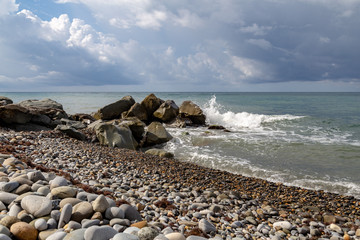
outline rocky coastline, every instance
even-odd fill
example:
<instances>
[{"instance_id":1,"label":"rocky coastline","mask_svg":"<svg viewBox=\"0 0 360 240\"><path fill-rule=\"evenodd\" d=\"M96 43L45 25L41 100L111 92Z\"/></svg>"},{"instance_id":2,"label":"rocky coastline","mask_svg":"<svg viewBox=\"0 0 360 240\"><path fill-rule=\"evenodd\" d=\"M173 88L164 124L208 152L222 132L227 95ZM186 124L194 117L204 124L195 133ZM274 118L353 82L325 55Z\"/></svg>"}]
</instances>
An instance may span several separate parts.
<instances>
[{"instance_id":1,"label":"rocky coastline","mask_svg":"<svg viewBox=\"0 0 360 240\"><path fill-rule=\"evenodd\" d=\"M360 239L360 200L353 197L319 191L309 190L242 176L178 161L178 160L147 153L134 149L157 146L170 138L163 128L163 123L179 127L205 124L205 119L194 105L190 108L197 110L198 118L188 112L177 110L175 102L158 100L155 95L148 95L154 106L136 102L125 96L120 102L128 106L119 112L114 114L114 105L106 106L92 116L81 114L69 117L59 105L48 106L40 111L38 105L18 106L7 100L1 99L4 103L0 110L1 125L0 132L0 239L165 239L186 239L190 240L217 239ZM35 130L20 131L26 124ZM11 109L18 113L17 117L10 116ZM107 115L105 109L110 109L112 116ZM134 142L124 148L122 143ZM155 111L166 113L163 118ZM153 130L148 131L151 124L156 125ZM172 111L158 110L160 106Z\"/></svg>"}]
</instances>

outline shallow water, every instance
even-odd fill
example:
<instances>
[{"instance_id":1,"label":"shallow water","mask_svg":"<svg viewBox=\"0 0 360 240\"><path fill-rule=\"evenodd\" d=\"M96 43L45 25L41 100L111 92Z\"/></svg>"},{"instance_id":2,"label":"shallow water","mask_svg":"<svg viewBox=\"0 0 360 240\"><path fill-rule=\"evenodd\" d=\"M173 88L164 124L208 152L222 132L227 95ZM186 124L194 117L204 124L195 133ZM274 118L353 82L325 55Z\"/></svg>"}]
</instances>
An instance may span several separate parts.
<instances>
[{"instance_id":1,"label":"shallow water","mask_svg":"<svg viewBox=\"0 0 360 240\"><path fill-rule=\"evenodd\" d=\"M164 147L168 150L173 151L179 160L192 162L205 166L224 170L248 176L253 176L277 182L314 189L322 189L328 191L360 197L360 108L358 104L360 100L360 93L155 93L162 99L173 99L179 106L183 100L191 100L198 104L204 110L209 124L218 124L224 126L232 132L209 130L205 128L168 129L175 138ZM49 97L63 104L65 110L69 113L83 112L90 113L107 104L115 101L126 95L132 95L138 103L149 93L0 93L12 99L16 102L27 99L38 99Z\"/></svg>"}]
</instances>

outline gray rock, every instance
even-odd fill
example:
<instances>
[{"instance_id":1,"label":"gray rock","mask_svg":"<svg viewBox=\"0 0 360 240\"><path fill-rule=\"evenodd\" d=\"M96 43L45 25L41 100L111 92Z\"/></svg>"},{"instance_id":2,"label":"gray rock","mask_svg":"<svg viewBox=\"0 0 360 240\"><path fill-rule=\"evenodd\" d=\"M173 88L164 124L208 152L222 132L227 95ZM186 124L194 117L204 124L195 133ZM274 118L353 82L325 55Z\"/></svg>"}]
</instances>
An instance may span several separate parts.
<instances>
[{"instance_id":1,"label":"gray rock","mask_svg":"<svg viewBox=\"0 0 360 240\"><path fill-rule=\"evenodd\" d=\"M156 229L149 227L143 227L145 228L141 228L138 232L137 235L139 239L140 240L153 240L159 233Z\"/></svg>"},{"instance_id":2,"label":"gray rock","mask_svg":"<svg viewBox=\"0 0 360 240\"><path fill-rule=\"evenodd\" d=\"M130 226L131 223L130 220L126 219L114 218L110 220L110 226L113 226L117 224L119 225L126 226Z\"/></svg>"},{"instance_id":3,"label":"gray rock","mask_svg":"<svg viewBox=\"0 0 360 240\"><path fill-rule=\"evenodd\" d=\"M195 124L199 124L204 125L205 123L206 118L199 106L190 101L184 101L180 107L179 110L179 115L183 118L188 118Z\"/></svg>"},{"instance_id":4,"label":"gray rock","mask_svg":"<svg viewBox=\"0 0 360 240\"><path fill-rule=\"evenodd\" d=\"M51 108L56 109L63 110L63 106L59 103L55 101L48 98L44 98L46 99L38 100L26 100L19 103L20 106L25 107L32 107L44 109L48 109Z\"/></svg>"},{"instance_id":5,"label":"gray rock","mask_svg":"<svg viewBox=\"0 0 360 240\"><path fill-rule=\"evenodd\" d=\"M9 192L10 192L16 189L19 185L19 183L15 181L11 181L9 182L0 182L0 191Z\"/></svg>"},{"instance_id":6,"label":"gray rock","mask_svg":"<svg viewBox=\"0 0 360 240\"><path fill-rule=\"evenodd\" d=\"M140 230L139 228L135 227L129 227L125 229L123 233L131 234L133 235L137 235L137 234Z\"/></svg>"},{"instance_id":7,"label":"gray rock","mask_svg":"<svg viewBox=\"0 0 360 240\"><path fill-rule=\"evenodd\" d=\"M116 124L119 126L124 126L122 125L129 127L136 141L139 142L143 139L143 136L145 132L145 123L139 120L138 118L134 117L128 118L130 117L123 119L122 119Z\"/></svg>"},{"instance_id":8,"label":"gray rock","mask_svg":"<svg viewBox=\"0 0 360 240\"><path fill-rule=\"evenodd\" d=\"M84 134L76 129L70 126L66 125L59 125L54 129L61 132L62 132L72 138L78 139L79 140L84 141L86 138L85 134Z\"/></svg>"},{"instance_id":9,"label":"gray rock","mask_svg":"<svg viewBox=\"0 0 360 240\"><path fill-rule=\"evenodd\" d=\"M10 230L6 227L2 225L0 225L0 233L2 234L6 234L4 235L10 236Z\"/></svg>"},{"instance_id":10,"label":"gray rock","mask_svg":"<svg viewBox=\"0 0 360 240\"><path fill-rule=\"evenodd\" d=\"M7 209L3 202L0 201L0 211L5 210Z\"/></svg>"},{"instance_id":11,"label":"gray rock","mask_svg":"<svg viewBox=\"0 0 360 240\"><path fill-rule=\"evenodd\" d=\"M78 191L74 188L70 186L61 186L59 187L54 188L51 190L51 194L56 198L64 199L65 198L71 198L76 196L77 192Z\"/></svg>"},{"instance_id":12,"label":"gray rock","mask_svg":"<svg viewBox=\"0 0 360 240\"><path fill-rule=\"evenodd\" d=\"M80 223L73 221L69 221L68 226L68 228L74 230L81 229L81 227L82 227Z\"/></svg>"},{"instance_id":13,"label":"gray rock","mask_svg":"<svg viewBox=\"0 0 360 240\"><path fill-rule=\"evenodd\" d=\"M198 236L190 236L185 239L187 240L206 240L206 238Z\"/></svg>"},{"instance_id":14,"label":"gray rock","mask_svg":"<svg viewBox=\"0 0 360 240\"><path fill-rule=\"evenodd\" d=\"M92 203L93 210L96 212L101 212L101 213L105 212L105 210L109 207L109 203L104 195L99 195Z\"/></svg>"},{"instance_id":15,"label":"gray rock","mask_svg":"<svg viewBox=\"0 0 360 240\"><path fill-rule=\"evenodd\" d=\"M167 100L159 106L159 107L153 114L154 117L161 120L163 122L169 122L175 119L179 113L179 108L173 100Z\"/></svg>"},{"instance_id":16,"label":"gray rock","mask_svg":"<svg viewBox=\"0 0 360 240\"><path fill-rule=\"evenodd\" d=\"M198 226L203 232L208 233L212 232L216 232L216 227L211 223L205 219L201 219L199 222Z\"/></svg>"},{"instance_id":17,"label":"gray rock","mask_svg":"<svg viewBox=\"0 0 360 240\"><path fill-rule=\"evenodd\" d=\"M32 116L27 108L22 107L18 105L13 104L9 104L4 106L0 106L0 118L4 123L11 124L24 124L30 122L32 118Z\"/></svg>"},{"instance_id":18,"label":"gray rock","mask_svg":"<svg viewBox=\"0 0 360 240\"><path fill-rule=\"evenodd\" d=\"M14 102L9 98L4 96L0 96L0 106L2 105L6 105L11 104Z\"/></svg>"},{"instance_id":19,"label":"gray rock","mask_svg":"<svg viewBox=\"0 0 360 240\"><path fill-rule=\"evenodd\" d=\"M101 108L94 114L94 118L98 120L99 119L107 120L116 119L120 118L122 113L129 110L131 106L135 104L135 100L130 96L125 96L120 100L114 103L112 103Z\"/></svg>"},{"instance_id":20,"label":"gray rock","mask_svg":"<svg viewBox=\"0 0 360 240\"><path fill-rule=\"evenodd\" d=\"M158 109L163 102L164 101L159 98L158 98L153 94L149 94L149 95L145 97L143 101L142 100L141 105L145 110L147 114L148 120L152 117L154 112Z\"/></svg>"},{"instance_id":21,"label":"gray rock","mask_svg":"<svg viewBox=\"0 0 360 240\"><path fill-rule=\"evenodd\" d=\"M290 222L286 221L277 221L279 222L275 222L273 225L274 228L280 228L284 229L291 230L292 226L292 224Z\"/></svg>"},{"instance_id":22,"label":"gray rock","mask_svg":"<svg viewBox=\"0 0 360 240\"><path fill-rule=\"evenodd\" d=\"M10 208L8 214L10 216L12 216L17 217L18 213L23 210L22 209L18 204L13 204Z\"/></svg>"},{"instance_id":23,"label":"gray rock","mask_svg":"<svg viewBox=\"0 0 360 240\"><path fill-rule=\"evenodd\" d=\"M32 171L27 173L28 179L35 183L36 182L40 180L46 180L42 172L40 171Z\"/></svg>"},{"instance_id":24,"label":"gray rock","mask_svg":"<svg viewBox=\"0 0 360 240\"><path fill-rule=\"evenodd\" d=\"M0 240L10 240L12 239L8 236L2 233L0 233Z\"/></svg>"},{"instance_id":25,"label":"gray rock","mask_svg":"<svg viewBox=\"0 0 360 240\"><path fill-rule=\"evenodd\" d=\"M51 200L45 197L33 195L28 195L21 200L21 207L29 213L36 217L40 217L44 216L49 215L52 209L52 204Z\"/></svg>"},{"instance_id":26,"label":"gray rock","mask_svg":"<svg viewBox=\"0 0 360 240\"><path fill-rule=\"evenodd\" d=\"M70 203L67 203L62 209L59 220L58 227L59 228L61 228L70 221L72 214L73 207L72 206Z\"/></svg>"},{"instance_id":27,"label":"gray rock","mask_svg":"<svg viewBox=\"0 0 360 240\"><path fill-rule=\"evenodd\" d=\"M107 240L114 237L117 233L117 231L111 227L109 226L92 226L88 228L87 228L84 234L84 239L87 240Z\"/></svg>"},{"instance_id":28,"label":"gray rock","mask_svg":"<svg viewBox=\"0 0 360 240\"><path fill-rule=\"evenodd\" d=\"M119 208L124 211L124 216L125 218L130 220L131 221L136 221L134 220L141 221L142 221L142 218L139 212L133 207L127 204L122 204Z\"/></svg>"},{"instance_id":29,"label":"gray rock","mask_svg":"<svg viewBox=\"0 0 360 240\"><path fill-rule=\"evenodd\" d=\"M89 218L91 217L93 213L93 209L91 204L88 202L81 202L73 206L73 210L71 219L77 222L81 222L84 219Z\"/></svg>"},{"instance_id":30,"label":"gray rock","mask_svg":"<svg viewBox=\"0 0 360 240\"><path fill-rule=\"evenodd\" d=\"M173 158L174 156L174 154L166 151L162 149L158 149L154 148L152 149L150 149L145 152L147 154L149 154L162 157L169 158Z\"/></svg>"},{"instance_id":31,"label":"gray rock","mask_svg":"<svg viewBox=\"0 0 360 240\"><path fill-rule=\"evenodd\" d=\"M140 239L136 236L131 234L123 233L117 233L113 238L113 240L138 240Z\"/></svg>"},{"instance_id":32,"label":"gray rock","mask_svg":"<svg viewBox=\"0 0 360 240\"><path fill-rule=\"evenodd\" d=\"M146 134L146 138L145 145L147 146L151 146L164 143L169 141L173 138L167 131L163 125L159 122L152 122L148 127Z\"/></svg>"},{"instance_id":33,"label":"gray rock","mask_svg":"<svg viewBox=\"0 0 360 240\"><path fill-rule=\"evenodd\" d=\"M37 219L34 224L34 226L37 230L41 231L46 230L48 226L47 225L47 221L45 219L41 218L39 219Z\"/></svg>"},{"instance_id":34,"label":"gray rock","mask_svg":"<svg viewBox=\"0 0 360 240\"><path fill-rule=\"evenodd\" d=\"M131 117L135 117L139 119L141 121L145 121L145 123L148 119L147 113L145 109L141 104L137 103L135 103L126 113L124 117L127 118Z\"/></svg>"},{"instance_id":35,"label":"gray rock","mask_svg":"<svg viewBox=\"0 0 360 240\"><path fill-rule=\"evenodd\" d=\"M81 226L83 227L81 228L88 228L92 226L98 225L100 224L100 220L99 219L95 219L93 220L89 220L83 221Z\"/></svg>"},{"instance_id":36,"label":"gray rock","mask_svg":"<svg viewBox=\"0 0 360 240\"><path fill-rule=\"evenodd\" d=\"M82 129L86 128L86 125L83 123L79 121L76 121L68 119L63 118L60 120L62 124L70 127L76 129Z\"/></svg>"},{"instance_id":37,"label":"gray rock","mask_svg":"<svg viewBox=\"0 0 360 240\"><path fill-rule=\"evenodd\" d=\"M57 231L59 232L56 232L47 237L46 240L60 240L65 239L63 238L67 235L66 232L61 231Z\"/></svg>"},{"instance_id":38,"label":"gray rock","mask_svg":"<svg viewBox=\"0 0 360 240\"><path fill-rule=\"evenodd\" d=\"M64 239L62 240L82 240L86 239L84 237L85 231L88 229L79 229L75 230L66 235Z\"/></svg>"},{"instance_id":39,"label":"gray rock","mask_svg":"<svg viewBox=\"0 0 360 240\"><path fill-rule=\"evenodd\" d=\"M166 238L170 240L185 240L185 236L181 233L176 232L174 233L170 233L165 235Z\"/></svg>"},{"instance_id":40,"label":"gray rock","mask_svg":"<svg viewBox=\"0 0 360 240\"><path fill-rule=\"evenodd\" d=\"M47 186L43 186L37 189L37 191L38 193L44 196L47 196L51 191L49 187Z\"/></svg>"},{"instance_id":41,"label":"gray rock","mask_svg":"<svg viewBox=\"0 0 360 240\"><path fill-rule=\"evenodd\" d=\"M49 229L56 229L58 225L57 221L55 219L51 218L50 219L49 218L47 222L48 228Z\"/></svg>"},{"instance_id":42,"label":"gray rock","mask_svg":"<svg viewBox=\"0 0 360 240\"><path fill-rule=\"evenodd\" d=\"M131 131L129 127L125 126L117 126L110 124L103 123L96 125L95 129L96 135L100 143L100 144L109 146L110 147L114 147L125 148L129 149L134 150L136 149L138 144L133 136Z\"/></svg>"},{"instance_id":43,"label":"gray rock","mask_svg":"<svg viewBox=\"0 0 360 240\"><path fill-rule=\"evenodd\" d=\"M123 219L125 216L125 211L122 209L118 207L110 207L106 209L105 214L105 218L106 218L110 220L114 218L118 218Z\"/></svg>"}]
</instances>

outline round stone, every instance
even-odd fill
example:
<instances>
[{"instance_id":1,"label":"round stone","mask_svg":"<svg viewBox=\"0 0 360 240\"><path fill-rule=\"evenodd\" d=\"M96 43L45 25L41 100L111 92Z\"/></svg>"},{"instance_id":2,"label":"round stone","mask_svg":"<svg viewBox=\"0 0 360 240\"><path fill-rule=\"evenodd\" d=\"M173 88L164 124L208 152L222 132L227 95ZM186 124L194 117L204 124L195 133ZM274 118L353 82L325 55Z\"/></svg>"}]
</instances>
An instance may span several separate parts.
<instances>
[{"instance_id":1,"label":"round stone","mask_svg":"<svg viewBox=\"0 0 360 240\"><path fill-rule=\"evenodd\" d=\"M62 186L68 186L68 182L67 181L64 177L56 176L54 179L49 182L50 184L50 189L56 188Z\"/></svg>"},{"instance_id":2,"label":"round stone","mask_svg":"<svg viewBox=\"0 0 360 240\"><path fill-rule=\"evenodd\" d=\"M17 222L11 226L10 231L13 234L16 239L21 240L36 240L38 235L38 231L31 225L27 223L23 222Z\"/></svg>"},{"instance_id":3,"label":"round stone","mask_svg":"<svg viewBox=\"0 0 360 240\"><path fill-rule=\"evenodd\" d=\"M92 226L88 228L87 228L84 234L84 239L87 240L107 240L114 237L117 233L117 231L111 227L109 226L100 226L102 227L96 226Z\"/></svg>"},{"instance_id":4,"label":"round stone","mask_svg":"<svg viewBox=\"0 0 360 240\"><path fill-rule=\"evenodd\" d=\"M134 220L141 221L142 221L142 218L140 214L133 206L127 204L123 204L118 208L122 209L125 215L125 218L130 220L131 221L136 221Z\"/></svg>"},{"instance_id":5,"label":"round stone","mask_svg":"<svg viewBox=\"0 0 360 240\"><path fill-rule=\"evenodd\" d=\"M67 233L62 231L58 231L54 233L47 237L46 240L62 240L67 234Z\"/></svg>"},{"instance_id":6,"label":"round stone","mask_svg":"<svg viewBox=\"0 0 360 240\"><path fill-rule=\"evenodd\" d=\"M2 225L0 225L0 233L2 234L6 234L4 235L10 236L10 230L6 227Z\"/></svg>"},{"instance_id":7,"label":"round stone","mask_svg":"<svg viewBox=\"0 0 360 240\"><path fill-rule=\"evenodd\" d=\"M45 219L41 218L37 220L36 220L34 225L37 230L42 231L47 229L47 221Z\"/></svg>"},{"instance_id":8,"label":"round stone","mask_svg":"<svg viewBox=\"0 0 360 240\"><path fill-rule=\"evenodd\" d=\"M290 230L292 228L292 224L290 222L286 221L277 221L279 222L275 222L273 225L274 228L278 228Z\"/></svg>"},{"instance_id":9,"label":"round stone","mask_svg":"<svg viewBox=\"0 0 360 240\"><path fill-rule=\"evenodd\" d=\"M153 240L159 233L156 229L149 227L145 227L141 229L140 229L137 234L137 236L138 236L140 240Z\"/></svg>"},{"instance_id":10,"label":"round stone","mask_svg":"<svg viewBox=\"0 0 360 240\"><path fill-rule=\"evenodd\" d=\"M216 232L216 227L211 223L205 219L201 219L199 222L198 226L203 232L208 233L212 232Z\"/></svg>"},{"instance_id":11,"label":"round stone","mask_svg":"<svg viewBox=\"0 0 360 240\"><path fill-rule=\"evenodd\" d=\"M101 212L101 213L105 212L105 210L109 207L109 203L104 195L100 195L92 202L93 210L96 212Z\"/></svg>"},{"instance_id":12,"label":"round stone","mask_svg":"<svg viewBox=\"0 0 360 240\"><path fill-rule=\"evenodd\" d=\"M186 239L184 235L180 233L176 232L172 233L170 233L165 235L165 237L169 239L170 240L184 240Z\"/></svg>"},{"instance_id":13,"label":"round stone","mask_svg":"<svg viewBox=\"0 0 360 240\"><path fill-rule=\"evenodd\" d=\"M115 207L109 207L111 208L107 208L105 212L105 218L109 219L110 220L114 218L118 218L123 219L125 215L123 210L121 208Z\"/></svg>"},{"instance_id":14,"label":"round stone","mask_svg":"<svg viewBox=\"0 0 360 240\"><path fill-rule=\"evenodd\" d=\"M29 213L36 217L40 217L44 216L49 215L52 209L52 205L51 200L45 197L33 195L28 195L21 200L21 207Z\"/></svg>"},{"instance_id":15,"label":"round stone","mask_svg":"<svg viewBox=\"0 0 360 240\"><path fill-rule=\"evenodd\" d=\"M73 207L72 215L71 219L75 221L80 223L83 219L91 217L93 213L93 209L91 204L88 202L80 202Z\"/></svg>"},{"instance_id":16,"label":"round stone","mask_svg":"<svg viewBox=\"0 0 360 240\"><path fill-rule=\"evenodd\" d=\"M117 233L113 238L113 240L138 240L140 239L136 236L131 234L123 233Z\"/></svg>"},{"instance_id":17,"label":"round stone","mask_svg":"<svg viewBox=\"0 0 360 240\"><path fill-rule=\"evenodd\" d=\"M75 230L66 235L64 239L62 240L84 240L84 234L86 230L87 229L78 229L76 230Z\"/></svg>"},{"instance_id":18,"label":"round stone","mask_svg":"<svg viewBox=\"0 0 360 240\"><path fill-rule=\"evenodd\" d=\"M77 192L73 187L67 186L62 186L54 188L51 191L51 193L54 197L62 199L67 198L71 198L76 196Z\"/></svg>"},{"instance_id":19,"label":"round stone","mask_svg":"<svg viewBox=\"0 0 360 240\"><path fill-rule=\"evenodd\" d=\"M0 182L0 191L9 192L13 191L15 189L19 186L19 183L15 181L11 181L9 182Z\"/></svg>"},{"instance_id":20,"label":"round stone","mask_svg":"<svg viewBox=\"0 0 360 240\"><path fill-rule=\"evenodd\" d=\"M0 233L0 240L10 240L12 239L8 236L4 234Z\"/></svg>"}]
</instances>

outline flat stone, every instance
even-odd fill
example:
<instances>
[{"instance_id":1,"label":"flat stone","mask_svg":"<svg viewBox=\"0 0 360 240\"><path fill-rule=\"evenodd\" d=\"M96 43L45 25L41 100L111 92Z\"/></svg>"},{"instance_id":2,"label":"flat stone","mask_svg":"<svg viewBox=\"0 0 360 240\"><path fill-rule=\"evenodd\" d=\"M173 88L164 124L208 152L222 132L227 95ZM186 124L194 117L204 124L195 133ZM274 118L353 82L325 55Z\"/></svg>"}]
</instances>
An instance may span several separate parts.
<instances>
[{"instance_id":1,"label":"flat stone","mask_svg":"<svg viewBox=\"0 0 360 240\"><path fill-rule=\"evenodd\" d=\"M113 237L117 234L117 231L111 227L109 226L92 226L88 228L87 228L84 234L84 239L87 240L107 240Z\"/></svg>"},{"instance_id":2,"label":"flat stone","mask_svg":"<svg viewBox=\"0 0 360 240\"><path fill-rule=\"evenodd\" d=\"M31 191L31 189L30 185L24 184L21 185L12 192L15 194L20 195L27 192Z\"/></svg>"},{"instance_id":3,"label":"flat stone","mask_svg":"<svg viewBox=\"0 0 360 240\"><path fill-rule=\"evenodd\" d=\"M62 240L67 234L67 233L62 231L58 231L54 233L49 236L47 236L49 237L45 239L47 240Z\"/></svg>"},{"instance_id":4,"label":"flat stone","mask_svg":"<svg viewBox=\"0 0 360 240\"><path fill-rule=\"evenodd\" d=\"M201 219L198 224L198 226L203 232L208 233L212 232L216 232L216 227L211 223L205 219Z\"/></svg>"},{"instance_id":5,"label":"flat stone","mask_svg":"<svg viewBox=\"0 0 360 240\"><path fill-rule=\"evenodd\" d=\"M286 221L277 221L279 222L275 222L273 225L274 228L279 228L284 229L291 230L292 226L292 224L290 222Z\"/></svg>"},{"instance_id":6,"label":"flat stone","mask_svg":"<svg viewBox=\"0 0 360 240\"><path fill-rule=\"evenodd\" d=\"M122 209L125 215L125 218L130 220L131 221L136 221L134 220L141 221L142 221L142 218L140 214L133 206L127 204L123 204L118 208Z\"/></svg>"},{"instance_id":7,"label":"flat stone","mask_svg":"<svg viewBox=\"0 0 360 240\"><path fill-rule=\"evenodd\" d=\"M70 203L67 203L62 209L59 220L58 227L59 228L61 228L70 221L72 214L73 207L72 206Z\"/></svg>"},{"instance_id":8,"label":"flat stone","mask_svg":"<svg viewBox=\"0 0 360 240\"><path fill-rule=\"evenodd\" d=\"M149 227L145 227L141 228L138 232L137 235L140 240L153 240L159 233L156 229Z\"/></svg>"},{"instance_id":9,"label":"flat stone","mask_svg":"<svg viewBox=\"0 0 360 240\"><path fill-rule=\"evenodd\" d=\"M59 206L61 207L59 208L63 208L67 203L69 203L73 206L74 206L79 203L83 201L84 200L81 200L77 198L66 198L61 200Z\"/></svg>"},{"instance_id":10,"label":"flat stone","mask_svg":"<svg viewBox=\"0 0 360 240\"><path fill-rule=\"evenodd\" d=\"M57 175L54 179L49 182L50 186L50 189L56 188L62 186L68 186L68 182L67 181L64 177L58 176Z\"/></svg>"},{"instance_id":11,"label":"flat stone","mask_svg":"<svg viewBox=\"0 0 360 240\"><path fill-rule=\"evenodd\" d=\"M39 232L38 239L39 240L45 240L51 235L58 231L58 229L50 229L48 230L47 230Z\"/></svg>"},{"instance_id":12,"label":"flat stone","mask_svg":"<svg viewBox=\"0 0 360 240\"><path fill-rule=\"evenodd\" d=\"M62 240L84 240L84 236L86 229L79 229L75 230L66 235L64 239Z\"/></svg>"},{"instance_id":13,"label":"flat stone","mask_svg":"<svg viewBox=\"0 0 360 240\"><path fill-rule=\"evenodd\" d=\"M206 238L198 236L190 236L185 239L187 240L208 240ZM236 238L232 238L235 239L236 240Z\"/></svg>"},{"instance_id":14,"label":"flat stone","mask_svg":"<svg viewBox=\"0 0 360 240\"><path fill-rule=\"evenodd\" d=\"M83 219L89 218L91 217L93 213L93 209L91 203L87 202L80 202L73 207L72 215L71 219L75 221L80 223Z\"/></svg>"},{"instance_id":15,"label":"flat stone","mask_svg":"<svg viewBox=\"0 0 360 240\"><path fill-rule=\"evenodd\" d=\"M101 212L101 213L105 212L105 210L109 207L109 203L104 195L99 195L92 203L93 210L96 212Z\"/></svg>"},{"instance_id":16,"label":"flat stone","mask_svg":"<svg viewBox=\"0 0 360 240\"><path fill-rule=\"evenodd\" d=\"M105 212L105 218L106 218L110 220L114 218L118 218L123 219L125 217L124 210L118 207L109 207L111 208L107 208ZM129 220L131 220L130 218Z\"/></svg>"},{"instance_id":17,"label":"flat stone","mask_svg":"<svg viewBox=\"0 0 360 240\"><path fill-rule=\"evenodd\" d=\"M44 216L49 215L52 209L52 204L51 200L45 197L33 195L28 195L21 200L21 207L29 213L36 217L40 217Z\"/></svg>"},{"instance_id":18,"label":"flat stone","mask_svg":"<svg viewBox=\"0 0 360 240\"><path fill-rule=\"evenodd\" d=\"M136 236L131 234L123 233L117 233L113 238L113 240L138 240L140 239Z\"/></svg>"},{"instance_id":19,"label":"flat stone","mask_svg":"<svg viewBox=\"0 0 360 240\"><path fill-rule=\"evenodd\" d=\"M336 232L341 234L343 232L341 228L342 227L340 227L337 225L333 223L329 225L329 228L334 231L336 231Z\"/></svg>"},{"instance_id":20,"label":"flat stone","mask_svg":"<svg viewBox=\"0 0 360 240\"><path fill-rule=\"evenodd\" d=\"M173 232L175 233L170 233L165 235L166 238L170 240L184 240L186 239L184 235L178 232Z\"/></svg>"},{"instance_id":21,"label":"flat stone","mask_svg":"<svg viewBox=\"0 0 360 240\"><path fill-rule=\"evenodd\" d=\"M125 229L124 233L135 235L140 231L140 229L136 227L129 227Z\"/></svg>"},{"instance_id":22,"label":"flat stone","mask_svg":"<svg viewBox=\"0 0 360 240\"><path fill-rule=\"evenodd\" d=\"M61 186L59 187L54 188L51 190L51 194L55 197L62 199L67 198L71 198L76 196L77 192L78 191L74 188L69 186Z\"/></svg>"},{"instance_id":23,"label":"flat stone","mask_svg":"<svg viewBox=\"0 0 360 240\"><path fill-rule=\"evenodd\" d=\"M15 223L19 222L20 220L17 218L13 216L7 216L3 217L0 221L0 224L8 228L9 230L11 226Z\"/></svg>"},{"instance_id":24,"label":"flat stone","mask_svg":"<svg viewBox=\"0 0 360 240\"><path fill-rule=\"evenodd\" d=\"M141 229L142 228L147 226L147 221L141 221L139 222L138 222L131 224L131 227L136 227Z\"/></svg>"},{"instance_id":25,"label":"flat stone","mask_svg":"<svg viewBox=\"0 0 360 240\"><path fill-rule=\"evenodd\" d=\"M95 225L99 225L100 224L100 220L96 219L92 220L87 220L82 223L82 228L88 228Z\"/></svg>"},{"instance_id":26,"label":"flat stone","mask_svg":"<svg viewBox=\"0 0 360 240\"><path fill-rule=\"evenodd\" d=\"M19 183L15 181L11 181L9 182L0 182L0 191L9 192L10 192L16 189L19 185Z\"/></svg>"},{"instance_id":27,"label":"flat stone","mask_svg":"<svg viewBox=\"0 0 360 240\"><path fill-rule=\"evenodd\" d=\"M15 223L11 226L10 231L14 236L16 239L21 240L36 240L38 236L38 231L31 225L27 223L23 222L18 222L16 223Z\"/></svg>"},{"instance_id":28,"label":"flat stone","mask_svg":"<svg viewBox=\"0 0 360 240\"><path fill-rule=\"evenodd\" d=\"M0 192L0 201L7 205L9 204L16 199L19 195L14 194L12 193L4 192Z\"/></svg>"},{"instance_id":29,"label":"flat stone","mask_svg":"<svg viewBox=\"0 0 360 240\"><path fill-rule=\"evenodd\" d=\"M116 224L124 226L130 226L131 222L130 224L130 220L126 219L114 218L110 220L110 226L114 226Z\"/></svg>"}]
</instances>

